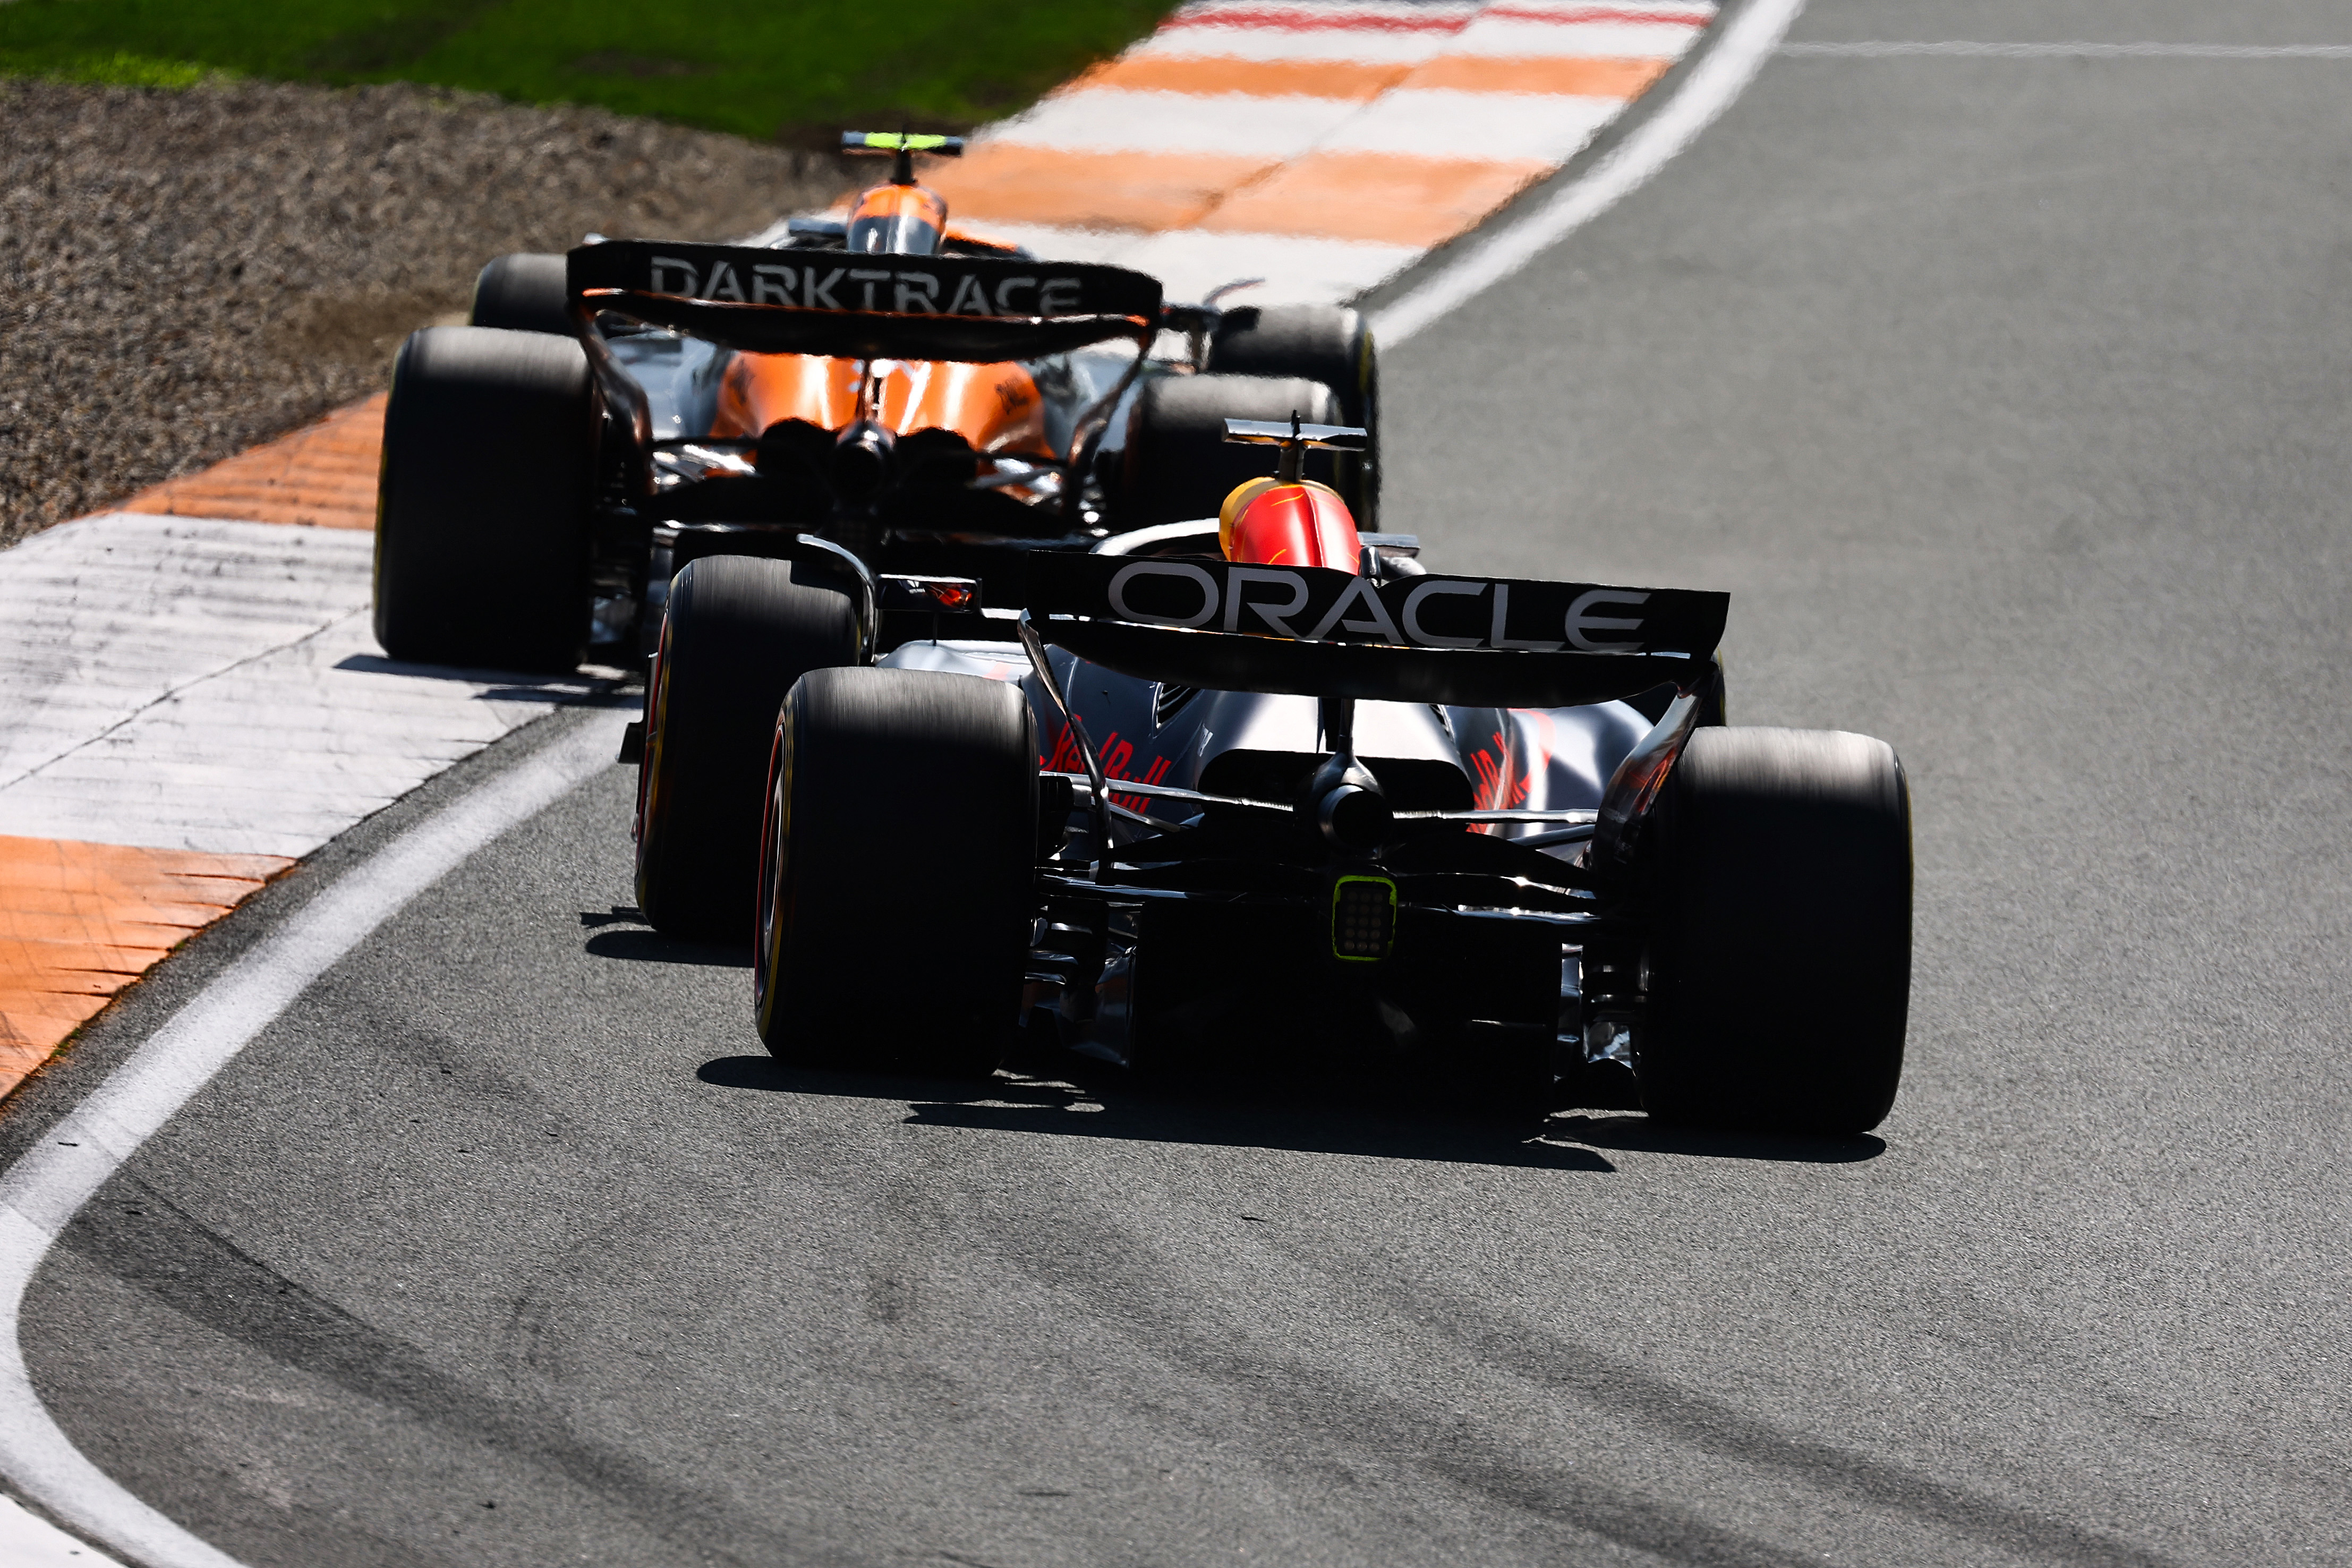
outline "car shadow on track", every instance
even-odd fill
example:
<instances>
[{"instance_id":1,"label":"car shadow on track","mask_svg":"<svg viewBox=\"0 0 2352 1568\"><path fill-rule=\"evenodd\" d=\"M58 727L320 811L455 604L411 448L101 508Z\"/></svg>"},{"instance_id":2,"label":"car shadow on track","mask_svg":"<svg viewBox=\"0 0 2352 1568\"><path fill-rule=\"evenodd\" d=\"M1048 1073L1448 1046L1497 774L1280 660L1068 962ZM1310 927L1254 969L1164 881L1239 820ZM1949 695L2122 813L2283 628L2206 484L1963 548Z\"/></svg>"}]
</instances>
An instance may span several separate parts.
<instances>
[{"instance_id":1,"label":"car shadow on track","mask_svg":"<svg viewBox=\"0 0 2352 1568\"><path fill-rule=\"evenodd\" d=\"M698 966L720 966L749 970L752 965L751 952L738 943L707 943L686 941L645 930L615 930L599 932L583 943L585 952L600 958Z\"/></svg>"},{"instance_id":2,"label":"car shadow on track","mask_svg":"<svg viewBox=\"0 0 2352 1568\"><path fill-rule=\"evenodd\" d=\"M701 942L667 935L645 926L643 915L635 907L615 905L607 911L581 911L580 925L596 931L583 945L585 952L597 957L632 962L660 963L695 966L751 967L752 958L749 944L739 942Z\"/></svg>"},{"instance_id":3,"label":"car shadow on track","mask_svg":"<svg viewBox=\"0 0 2352 1568\"><path fill-rule=\"evenodd\" d=\"M979 1083L792 1068L765 1057L734 1056L706 1062L696 1076L706 1084L730 1089L906 1101L908 1125L1020 1133L1365 1156L1601 1173L1619 1168L1601 1150L1817 1163L1850 1163L1873 1158L1885 1147L1877 1138L1822 1139L1713 1133L1652 1124L1645 1116L1507 1112L1454 1103L1426 1084L1305 1089L1284 1083L1165 1089L1136 1084L1111 1068L1058 1066L1051 1078L1006 1073Z\"/></svg>"},{"instance_id":4,"label":"car shadow on track","mask_svg":"<svg viewBox=\"0 0 2352 1568\"><path fill-rule=\"evenodd\" d=\"M341 671L486 685L488 689L476 695L476 700L549 703L603 708L635 706L642 699L635 694L618 695L592 689L622 676L623 671L585 672L560 675L538 674L484 667L452 667L396 660L373 655L354 654L339 660L333 668Z\"/></svg>"}]
</instances>

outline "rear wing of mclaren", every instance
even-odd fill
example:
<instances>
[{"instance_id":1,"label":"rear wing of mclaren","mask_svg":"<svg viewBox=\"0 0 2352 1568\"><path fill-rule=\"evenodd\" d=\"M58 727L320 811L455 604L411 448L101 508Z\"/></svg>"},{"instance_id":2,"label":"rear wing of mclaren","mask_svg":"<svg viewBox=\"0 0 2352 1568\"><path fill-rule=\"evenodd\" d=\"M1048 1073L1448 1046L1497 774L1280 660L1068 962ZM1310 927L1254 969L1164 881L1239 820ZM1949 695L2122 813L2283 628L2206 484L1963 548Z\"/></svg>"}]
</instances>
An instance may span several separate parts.
<instances>
[{"instance_id":1,"label":"rear wing of mclaren","mask_svg":"<svg viewBox=\"0 0 2352 1568\"><path fill-rule=\"evenodd\" d=\"M567 287L583 332L595 312L609 310L739 350L842 357L991 363L1043 356L1121 337L1148 347L1161 321L1161 288L1155 278L1109 266L954 255L922 256L787 250L664 242L609 241L573 248L567 257Z\"/></svg>"},{"instance_id":2,"label":"rear wing of mclaren","mask_svg":"<svg viewBox=\"0 0 2352 1568\"><path fill-rule=\"evenodd\" d=\"M1214 559L1039 553L1030 560L1029 620L1037 637L1130 677L1207 689L1484 707L1559 708L1631 696L1669 684L1687 692L1710 677L1727 615L1727 594L1524 580L1421 575L1383 583L1336 570L1238 563Z\"/></svg>"},{"instance_id":3,"label":"rear wing of mclaren","mask_svg":"<svg viewBox=\"0 0 2352 1568\"><path fill-rule=\"evenodd\" d=\"M1105 418L1139 369L1163 319L1161 287L1155 278L1113 267L961 255L911 256L642 241L604 241L576 247L565 258L572 321L608 403L625 420L635 452L630 486L639 494L652 493L654 437L646 394L606 345L594 319L606 310L740 351L863 359L992 363L1040 357L1118 338L1134 341L1139 352L1126 377L1081 418L1081 426Z\"/></svg>"}]
</instances>

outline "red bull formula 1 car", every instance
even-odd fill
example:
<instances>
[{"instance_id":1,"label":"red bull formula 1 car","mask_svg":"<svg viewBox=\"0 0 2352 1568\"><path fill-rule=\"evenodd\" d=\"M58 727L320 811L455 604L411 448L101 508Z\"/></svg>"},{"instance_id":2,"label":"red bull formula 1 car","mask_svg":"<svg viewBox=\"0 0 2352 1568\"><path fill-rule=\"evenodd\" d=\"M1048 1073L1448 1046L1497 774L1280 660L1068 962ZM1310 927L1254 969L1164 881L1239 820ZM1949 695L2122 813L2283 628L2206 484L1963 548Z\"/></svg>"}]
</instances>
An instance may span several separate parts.
<instances>
[{"instance_id":1,"label":"red bull formula 1 car","mask_svg":"<svg viewBox=\"0 0 2352 1568\"><path fill-rule=\"evenodd\" d=\"M1722 594L1430 574L1403 538L1360 533L1342 496L1300 476L1308 450L1360 448L1366 432L1294 420L1230 424L1242 450L1280 449L1278 472L1236 488L1218 514L1032 557L1020 611L991 613L952 579L886 579L881 593L935 606L937 631L881 651L858 629L847 596L792 563L718 555L692 562L673 586L650 692L638 818L640 900L658 925L752 935L757 1029L775 1056L800 1065L986 1073L1025 1031L1142 1071L1286 1059L1412 1064L1498 1083L1541 1102L1570 1074L1630 1069L1652 1114L1696 1123L1851 1133L1876 1125L1896 1093L1908 1007L1911 879L1908 788L1891 748L1856 734L1726 727L1717 646L1728 604ZM758 735L767 762L756 852L697 862L708 841L679 836L719 726Z\"/></svg>"},{"instance_id":2,"label":"red bull formula 1 car","mask_svg":"<svg viewBox=\"0 0 2352 1568\"><path fill-rule=\"evenodd\" d=\"M950 137L848 133L848 150L890 155L893 177L861 195L846 222L798 220L770 247L617 241L493 260L478 281L471 325L418 331L399 353L386 422L375 578L375 634L390 655L425 662L510 668L571 669L594 644L614 662L649 651L671 577L693 558L713 552L792 558L821 547L843 556L845 570L964 575L988 605L1018 606L1026 553L1035 549L1085 550L1111 532L1205 515L1245 472L1218 442L1227 416L1377 422L1377 363L1361 318L1339 307L1164 304L1155 279L1117 268L1061 264L950 229L945 202L915 180L914 154L958 154ZM1328 476L1365 518L1377 502L1377 450L1342 457Z\"/></svg>"}]
</instances>

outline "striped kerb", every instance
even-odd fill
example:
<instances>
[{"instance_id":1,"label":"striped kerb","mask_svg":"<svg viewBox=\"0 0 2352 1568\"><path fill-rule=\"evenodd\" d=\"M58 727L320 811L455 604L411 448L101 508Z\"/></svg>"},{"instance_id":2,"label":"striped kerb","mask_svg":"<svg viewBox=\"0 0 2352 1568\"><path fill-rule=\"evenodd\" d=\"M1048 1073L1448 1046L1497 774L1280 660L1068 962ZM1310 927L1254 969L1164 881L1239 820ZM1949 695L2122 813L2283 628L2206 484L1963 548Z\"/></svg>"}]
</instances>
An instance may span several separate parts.
<instances>
[{"instance_id":1,"label":"striped kerb","mask_svg":"<svg viewBox=\"0 0 2352 1568\"><path fill-rule=\"evenodd\" d=\"M386 394L377 394L288 436L242 453L199 473L162 484L131 498L120 510L132 512L370 530L374 526L376 481Z\"/></svg>"},{"instance_id":2,"label":"striped kerb","mask_svg":"<svg viewBox=\"0 0 2352 1568\"><path fill-rule=\"evenodd\" d=\"M1478 4L1443 0L1293 0L1286 5L1202 0L1180 8L1149 38L972 140L966 159L926 170L961 225L1023 242L1042 256L1118 262L1157 273L1178 300L1250 276L1266 280L1237 300L1341 300L1365 290L1430 248L1460 235L1572 157L1691 46L1716 11L1709 3L1606 5L1528 0Z\"/></svg>"},{"instance_id":3,"label":"striped kerb","mask_svg":"<svg viewBox=\"0 0 2352 1568\"><path fill-rule=\"evenodd\" d=\"M12 1089L72 1032L172 949L335 835L557 702L585 694L588 681L400 667L383 659L369 631L370 560L383 398L378 395L196 475L154 488L116 512L67 522L0 554L0 620L26 633L0 646L0 1095Z\"/></svg>"},{"instance_id":4,"label":"striped kerb","mask_svg":"<svg viewBox=\"0 0 2352 1568\"><path fill-rule=\"evenodd\" d=\"M0 837L0 1094L11 1089L72 1031L175 946L224 914L293 861L280 857L202 854L69 841Z\"/></svg>"}]
</instances>

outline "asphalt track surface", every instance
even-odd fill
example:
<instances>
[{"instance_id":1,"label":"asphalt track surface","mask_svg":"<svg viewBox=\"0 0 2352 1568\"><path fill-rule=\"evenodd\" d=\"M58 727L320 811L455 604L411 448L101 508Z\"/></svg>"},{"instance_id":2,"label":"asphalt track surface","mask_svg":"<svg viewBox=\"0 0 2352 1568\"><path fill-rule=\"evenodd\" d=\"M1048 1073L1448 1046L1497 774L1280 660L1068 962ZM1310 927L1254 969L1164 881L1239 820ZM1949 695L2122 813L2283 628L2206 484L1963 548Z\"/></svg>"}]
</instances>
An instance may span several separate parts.
<instances>
[{"instance_id":1,"label":"asphalt track surface","mask_svg":"<svg viewBox=\"0 0 2352 1568\"><path fill-rule=\"evenodd\" d=\"M662 941L627 920L626 771L615 768L502 841L381 930L232 1065L84 1211L34 1286L23 1332L35 1381L79 1446L134 1491L250 1564L1441 1563L2289 1563L2352 1559L2347 867L2347 496L2352 496L2352 65L2323 60L1782 58L1656 183L1389 360L1394 510L1446 565L1731 588L1734 720L1861 729L1898 746L1917 795L1917 975L1906 1089L1879 1137L1834 1144L1679 1136L1601 1110L1528 1122L1255 1085L1192 1099L1006 1079L982 1102L890 1080L785 1077L758 1054L739 962ZM2341 6L1814 5L1792 37L2347 42ZM570 722L527 731L361 829L156 974L0 1128L8 1153L333 869ZM1834 1011L1838 999L1791 989L1757 1005Z\"/></svg>"}]
</instances>

